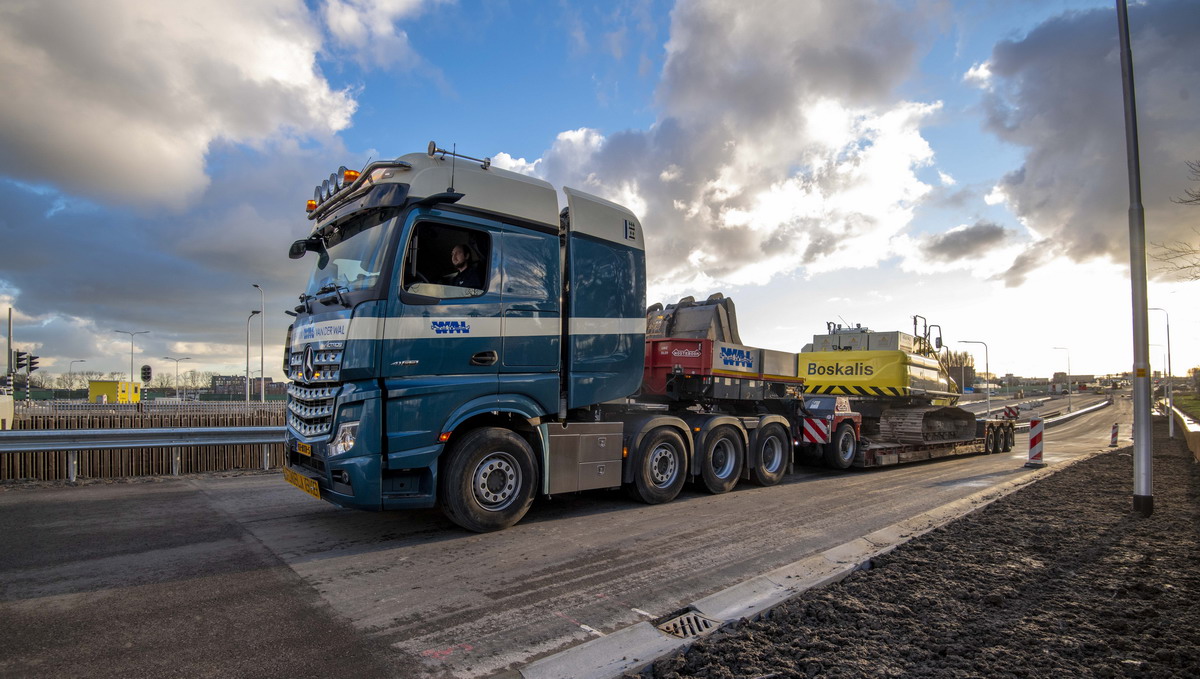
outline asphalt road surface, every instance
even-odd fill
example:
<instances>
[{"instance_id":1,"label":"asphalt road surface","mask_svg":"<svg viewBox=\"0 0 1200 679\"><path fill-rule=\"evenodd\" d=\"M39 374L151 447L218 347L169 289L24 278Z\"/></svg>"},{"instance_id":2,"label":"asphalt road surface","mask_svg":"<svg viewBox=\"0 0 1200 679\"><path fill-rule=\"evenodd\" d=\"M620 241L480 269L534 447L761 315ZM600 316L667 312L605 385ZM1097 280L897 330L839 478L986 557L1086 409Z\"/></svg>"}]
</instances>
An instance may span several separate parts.
<instances>
[{"instance_id":1,"label":"asphalt road surface","mask_svg":"<svg viewBox=\"0 0 1200 679\"><path fill-rule=\"evenodd\" d=\"M500 533L477 535L460 531L435 511L381 514L339 509L307 496L274 473L212 475L118 483L0 487L0 615L8 632L0 650L1 676L374 676L487 677L635 623L660 618L710 593L1023 474L1028 440L1021 434L1013 454L956 458L869 471L836 472L802 467L776 488L741 487L718 497L688 488L675 502L658 506L637 505L618 492L593 492L538 501L521 524ZM1052 465L1108 446L1112 423L1119 423L1123 446L1129 439L1132 417L1129 399L1117 398L1115 405L1046 431L1045 460Z\"/></svg>"}]
</instances>

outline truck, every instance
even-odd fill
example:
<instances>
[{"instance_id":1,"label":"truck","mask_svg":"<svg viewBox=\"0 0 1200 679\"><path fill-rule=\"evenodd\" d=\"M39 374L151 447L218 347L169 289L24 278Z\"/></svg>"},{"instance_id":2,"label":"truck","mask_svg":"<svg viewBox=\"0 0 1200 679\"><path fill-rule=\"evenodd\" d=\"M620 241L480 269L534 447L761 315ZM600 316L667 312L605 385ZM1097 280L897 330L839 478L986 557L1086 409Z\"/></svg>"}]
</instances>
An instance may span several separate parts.
<instances>
[{"instance_id":1,"label":"truck","mask_svg":"<svg viewBox=\"0 0 1200 679\"><path fill-rule=\"evenodd\" d=\"M289 258L316 257L288 330L283 367L289 379L284 479L312 496L345 507L379 511L439 507L458 526L481 533L509 527L524 517L535 497L618 487L645 504L669 502L689 480L711 493L726 493L742 480L766 486L779 483L802 455L816 452L835 467L870 466L899 460L903 451L868 455L872 416L853 411L849 398L806 395L799 354L749 347L740 342L733 301L719 295L646 308L645 242L641 223L632 210L567 186L561 210L556 190L546 181L493 167L490 161L439 148L431 142L427 151L369 164L359 172L343 167L319 184L307 206L312 231L290 245ZM954 455L981 443L941 440L917 447Z\"/></svg>"}]
</instances>

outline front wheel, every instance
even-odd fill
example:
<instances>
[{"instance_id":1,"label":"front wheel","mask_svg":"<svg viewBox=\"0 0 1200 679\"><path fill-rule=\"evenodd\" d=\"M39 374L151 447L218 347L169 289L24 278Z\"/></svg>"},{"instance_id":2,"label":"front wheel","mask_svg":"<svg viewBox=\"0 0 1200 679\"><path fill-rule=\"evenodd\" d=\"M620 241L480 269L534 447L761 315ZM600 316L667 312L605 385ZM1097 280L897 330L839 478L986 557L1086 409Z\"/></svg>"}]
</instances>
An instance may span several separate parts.
<instances>
[{"instance_id":1,"label":"front wheel","mask_svg":"<svg viewBox=\"0 0 1200 679\"><path fill-rule=\"evenodd\" d=\"M439 491L442 510L451 521L468 530L481 533L504 529L516 523L526 514L534 499L536 471L532 449L528 442L513 432L505 429L490 427L471 431L453 444L439 475Z\"/></svg>"},{"instance_id":2,"label":"front wheel","mask_svg":"<svg viewBox=\"0 0 1200 679\"><path fill-rule=\"evenodd\" d=\"M791 441L785 428L777 423L768 423L758 432L749 464L751 481L760 486L770 486L779 483L782 479L787 466L788 453L791 449Z\"/></svg>"},{"instance_id":3,"label":"front wheel","mask_svg":"<svg viewBox=\"0 0 1200 679\"><path fill-rule=\"evenodd\" d=\"M848 468L853 464L857 451L857 442L852 424L847 421L839 425L829 443L825 444L824 457L825 463L830 467L843 470Z\"/></svg>"},{"instance_id":4,"label":"front wheel","mask_svg":"<svg viewBox=\"0 0 1200 679\"><path fill-rule=\"evenodd\" d=\"M742 439L738 431L731 426L719 426L707 437L700 461L703 484L710 493L719 494L730 491L735 486L742 471L745 451Z\"/></svg>"},{"instance_id":5,"label":"front wheel","mask_svg":"<svg viewBox=\"0 0 1200 679\"><path fill-rule=\"evenodd\" d=\"M671 501L678 495L684 485L686 470L686 459L684 442L679 433L670 428L662 427L648 433L632 457L634 482L627 485L627 492L635 499L648 504L659 504Z\"/></svg>"}]
</instances>

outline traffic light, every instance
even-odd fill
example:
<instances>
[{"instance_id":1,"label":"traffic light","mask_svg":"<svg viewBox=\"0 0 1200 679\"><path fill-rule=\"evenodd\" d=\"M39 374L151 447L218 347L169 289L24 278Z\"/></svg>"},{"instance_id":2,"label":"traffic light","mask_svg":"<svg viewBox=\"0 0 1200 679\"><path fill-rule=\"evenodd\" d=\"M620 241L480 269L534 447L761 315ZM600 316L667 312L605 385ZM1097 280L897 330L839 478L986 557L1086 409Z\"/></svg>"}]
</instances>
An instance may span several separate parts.
<instances>
[{"instance_id":1,"label":"traffic light","mask_svg":"<svg viewBox=\"0 0 1200 679\"><path fill-rule=\"evenodd\" d=\"M152 371L150 365L143 365L141 368L141 378L142 382L147 383L151 382L152 376Z\"/></svg>"},{"instance_id":2,"label":"traffic light","mask_svg":"<svg viewBox=\"0 0 1200 679\"><path fill-rule=\"evenodd\" d=\"M29 355L26 361L27 371L31 372L38 369L38 360L40 357L32 355Z\"/></svg>"},{"instance_id":3,"label":"traffic light","mask_svg":"<svg viewBox=\"0 0 1200 679\"><path fill-rule=\"evenodd\" d=\"M23 351L13 350L13 368L14 372L22 370L25 366L28 353Z\"/></svg>"}]
</instances>

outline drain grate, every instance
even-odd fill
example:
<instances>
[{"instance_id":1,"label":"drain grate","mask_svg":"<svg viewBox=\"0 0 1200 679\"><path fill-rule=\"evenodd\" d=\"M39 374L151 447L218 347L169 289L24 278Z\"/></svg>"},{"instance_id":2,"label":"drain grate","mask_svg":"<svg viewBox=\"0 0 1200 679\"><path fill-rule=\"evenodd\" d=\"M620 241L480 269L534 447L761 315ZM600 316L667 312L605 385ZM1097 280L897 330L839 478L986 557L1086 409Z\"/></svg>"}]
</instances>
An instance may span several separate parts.
<instances>
[{"instance_id":1,"label":"drain grate","mask_svg":"<svg viewBox=\"0 0 1200 679\"><path fill-rule=\"evenodd\" d=\"M715 630L721 625L720 621L714 620L693 611L678 616L658 625L658 629L667 634L680 638L694 638L702 636Z\"/></svg>"}]
</instances>

